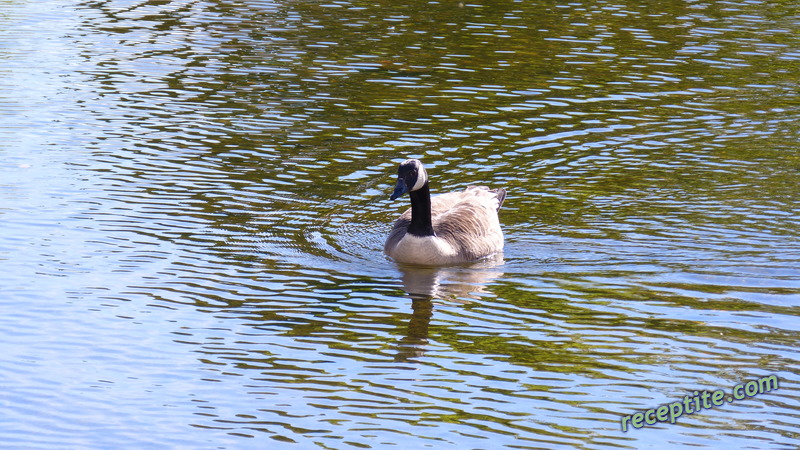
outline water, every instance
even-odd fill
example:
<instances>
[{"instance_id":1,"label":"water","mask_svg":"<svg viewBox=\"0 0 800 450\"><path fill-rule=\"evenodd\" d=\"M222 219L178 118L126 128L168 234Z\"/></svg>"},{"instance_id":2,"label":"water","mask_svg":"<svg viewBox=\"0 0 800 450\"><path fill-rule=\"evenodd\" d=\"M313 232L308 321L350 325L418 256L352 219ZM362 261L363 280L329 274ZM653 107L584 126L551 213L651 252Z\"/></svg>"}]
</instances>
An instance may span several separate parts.
<instances>
[{"instance_id":1,"label":"water","mask_svg":"<svg viewBox=\"0 0 800 450\"><path fill-rule=\"evenodd\" d=\"M441 2L437 3L121 1L100 2L10 1L0 4L0 259L1 271L0 436L9 447L374 448L657 448L670 447L795 448L798 444L800 268L798 120L798 7L786 2ZM505 187L510 194L500 214L507 240L505 254L479 264L434 270L397 267L380 253L391 222L408 204L388 201L397 163L410 156L424 160L437 192L479 183ZM621 432L620 418L706 390L723 390L772 373L779 377L780 389L665 423Z\"/></svg>"}]
</instances>

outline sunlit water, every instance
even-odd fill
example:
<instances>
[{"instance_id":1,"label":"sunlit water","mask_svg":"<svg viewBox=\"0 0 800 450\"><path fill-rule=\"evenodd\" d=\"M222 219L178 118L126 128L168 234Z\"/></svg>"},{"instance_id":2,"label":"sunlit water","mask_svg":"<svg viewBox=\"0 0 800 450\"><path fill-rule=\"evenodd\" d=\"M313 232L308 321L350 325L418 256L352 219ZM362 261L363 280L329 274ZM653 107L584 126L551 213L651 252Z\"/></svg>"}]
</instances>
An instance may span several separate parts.
<instances>
[{"instance_id":1,"label":"sunlit water","mask_svg":"<svg viewBox=\"0 0 800 450\"><path fill-rule=\"evenodd\" d=\"M791 2L368 2L10 1L0 3L0 377L0 438L7 447L114 448L176 447L207 448L657 448L686 445L702 448L796 448L800 431L800 325L800 200L798 7ZM436 270L399 267L382 255L382 242L393 219L408 203L388 201L397 163L410 156L426 162L436 193L479 183L504 187L510 192L500 216L507 237L505 254L478 264ZM620 418L704 390L723 390L770 373L780 377L780 389L665 423L622 432Z\"/></svg>"}]
</instances>

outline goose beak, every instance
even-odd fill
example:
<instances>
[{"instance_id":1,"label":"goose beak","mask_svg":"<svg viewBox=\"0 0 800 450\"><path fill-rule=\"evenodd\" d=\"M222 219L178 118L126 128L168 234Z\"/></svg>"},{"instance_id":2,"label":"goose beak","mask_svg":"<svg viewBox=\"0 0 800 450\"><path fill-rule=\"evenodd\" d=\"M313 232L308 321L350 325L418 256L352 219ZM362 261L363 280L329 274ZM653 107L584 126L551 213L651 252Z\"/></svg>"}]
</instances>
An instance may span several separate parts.
<instances>
[{"instance_id":1,"label":"goose beak","mask_svg":"<svg viewBox=\"0 0 800 450\"><path fill-rule=\"evenodd\" d=\"M394 191L390 197L390 200L394 200L398 198L409 191L408 187L405 181L401 178L399 178L395 187Z\"/></svg>"}]
</instances>

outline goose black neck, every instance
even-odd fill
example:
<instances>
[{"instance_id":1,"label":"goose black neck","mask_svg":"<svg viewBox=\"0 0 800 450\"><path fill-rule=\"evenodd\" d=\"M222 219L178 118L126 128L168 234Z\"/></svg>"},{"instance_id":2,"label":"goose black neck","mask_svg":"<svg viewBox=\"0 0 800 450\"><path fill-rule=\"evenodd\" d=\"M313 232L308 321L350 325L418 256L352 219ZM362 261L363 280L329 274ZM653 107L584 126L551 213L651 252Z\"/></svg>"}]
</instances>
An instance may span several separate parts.
<instances>
[{"instance_id":1,"label":"goose black neck","mask_svg":"<svg viewBox=\"0 0 800 450\"><path fill-rule=\"evenodd\" d=\"M411 206L412 216L411 221L408 227L408 233L413 235L422 237L435 235L432 225L431 212L431 202L429 185L426 181L422 188L410 192L409 196L411 200Z\"/></svg>"}]
</instances>

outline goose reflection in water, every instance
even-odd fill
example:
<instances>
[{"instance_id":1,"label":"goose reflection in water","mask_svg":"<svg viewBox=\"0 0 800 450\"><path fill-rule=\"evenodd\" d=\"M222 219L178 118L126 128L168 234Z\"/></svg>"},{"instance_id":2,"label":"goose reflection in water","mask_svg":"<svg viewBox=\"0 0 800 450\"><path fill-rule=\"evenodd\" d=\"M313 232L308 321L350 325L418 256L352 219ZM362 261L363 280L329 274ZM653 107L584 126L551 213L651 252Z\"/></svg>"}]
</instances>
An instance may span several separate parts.
<instances>
[{"instance_id":1,"label":"goose reflection in water","mask_svg":"<svg viewBox=\"0 0 800 450\"><path fill-rule=\"evenodd\" d=\"M467 265L439 267L399 266L403 288L412 300L412 313L405 336L400 340L395 361L405 361L423 356L428 342L430 321L433 315L434 300L441 300L450 302L467 303L488 294L487 286L505 274L501 269L504 261L501 253L479 262Z\"/></svg>"}]
</instances>

